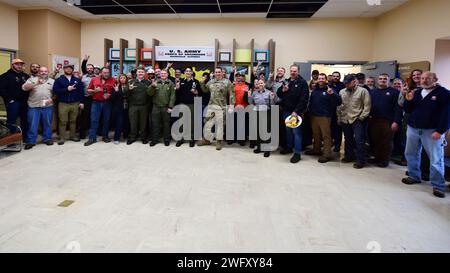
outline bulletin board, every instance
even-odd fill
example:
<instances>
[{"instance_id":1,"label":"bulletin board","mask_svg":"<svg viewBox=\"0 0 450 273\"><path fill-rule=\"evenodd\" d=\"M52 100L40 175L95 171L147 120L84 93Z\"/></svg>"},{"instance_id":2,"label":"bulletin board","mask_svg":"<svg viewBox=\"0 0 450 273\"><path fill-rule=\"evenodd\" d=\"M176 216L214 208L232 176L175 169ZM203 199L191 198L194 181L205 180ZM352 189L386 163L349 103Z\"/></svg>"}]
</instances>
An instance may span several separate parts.
<instances>
[{"instance_id":1,"label":"bulletin board","mask_svg":"<svg viewBox=\"0 0 450 273\"><path fill-rule=\"evenodd\" d=\"M12 60L13 56L12 58L13 53L5 51L0 51L0 75L6 72L6 71L10 69Z\"/></svg>"},{"instance_id":2,"label":"bulletin board","mask_svg":"<svg viewBox=\"0 0 450 273\"><path fill-rule=\"evenodd\" d=\"M57 55L52 54L51 56L52 62L52 71L53 71L57 68L62 69L64 65L69 64L74 65L74 71L79 71L79 58L67 56Z\"/></svg>"}]
</instances>

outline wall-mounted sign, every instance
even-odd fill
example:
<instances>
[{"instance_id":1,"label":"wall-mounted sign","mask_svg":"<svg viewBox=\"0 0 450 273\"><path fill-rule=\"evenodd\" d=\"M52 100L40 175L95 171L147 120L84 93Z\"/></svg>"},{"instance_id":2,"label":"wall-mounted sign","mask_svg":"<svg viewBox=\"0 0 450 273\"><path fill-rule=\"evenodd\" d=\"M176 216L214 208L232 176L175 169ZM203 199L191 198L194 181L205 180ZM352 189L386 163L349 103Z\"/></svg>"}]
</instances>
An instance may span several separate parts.
<instances>
[{"instance_id":1,"label":"wall-mounted sign","mask_svg":"<svg viewBox=\"0 0 450 273\"><path fill-rule=\"evenodd\" d=\"M171 61L169 62L176 61L188 61L193 62L191 61L206 62L215 62L215 47L194 47L172 46L156 46L155 53L156 61Z\"/></svg>"}]
</instances>

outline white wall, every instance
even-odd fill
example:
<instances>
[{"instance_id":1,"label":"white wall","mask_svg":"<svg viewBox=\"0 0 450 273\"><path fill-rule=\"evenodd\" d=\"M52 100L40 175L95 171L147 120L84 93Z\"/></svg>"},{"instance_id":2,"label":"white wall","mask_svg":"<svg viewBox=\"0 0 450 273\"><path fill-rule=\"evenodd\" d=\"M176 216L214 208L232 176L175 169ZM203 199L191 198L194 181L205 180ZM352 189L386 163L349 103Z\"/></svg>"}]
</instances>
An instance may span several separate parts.
<instances>
[{"instance_id":1,"label":"white wall","mask_svg":"<svg viewBox=\"0 0 450 273\"><path fill-rule=\"evenodd\" d=\"M439 79L439 83L447 88L450 88L450 40L436 40L436 46L435 61L433 71L437 74Z\"/></svg>"},{"instance_id":2,"label":"white wall","mask_svg":"<svg viewBox=\"0 0 450 273\"><path fill-rule=\"evenodd\" d=\"M420 61L430 61L433 69L435 54L435 43L436 39L450 36L450 0L410 0L399 7L377 18L374 36L374 49L373 60L380 61L397 60L404 63Z\"/></svg>"},{"instance_id":3,"label":"white wall","mask_svg":"<svg viewBox=\"0 0 450 273\"><path fill-rule=\"evenodd\" d=\"M114 41L114 46L118 47L120 38L128 39L130 48L134 46L136 38L143 39L146 47L151 47L152 38L159 39L162 45L205 45L214 46L214 38L218 38L222 48L231 49L233 37L237 39L238 47L248 47L250 40L254 38L256 47L266 48L269 40L273 38L276 43L276 66L288 66L295 61L320 60L334 60L338 59L344 61L368 61L372 60L373 44L373 35L375 24L373 19L341 19L275 20L238 18L240 19L212 19L196 20L192 19L148 20L82 21L81 32L81 54L91 54L93 64L99 64L103 63L103 55L104 37Z\"/></svg>"},{"instance_id":4,"label":"white wall","mask_svg":"<svg viewBox=\"0 0 450 273\"><path fill-rule=\"evenodd\" d=\"M3 3L0 3L0 48L16 50L20 49L18 43L19 36L18 23L18 12L17 8L7 5Z\"/></svg>"}]
</instances>

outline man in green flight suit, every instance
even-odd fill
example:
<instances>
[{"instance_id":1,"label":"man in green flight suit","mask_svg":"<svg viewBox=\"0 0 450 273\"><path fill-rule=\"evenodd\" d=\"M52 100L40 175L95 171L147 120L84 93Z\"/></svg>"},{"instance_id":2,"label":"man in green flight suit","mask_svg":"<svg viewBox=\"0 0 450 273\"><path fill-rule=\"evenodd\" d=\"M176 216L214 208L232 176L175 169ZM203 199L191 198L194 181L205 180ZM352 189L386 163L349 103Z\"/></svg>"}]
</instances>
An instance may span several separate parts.
<instances>
[{"instance_id":1,"label":"man in green flight suit","mask_svg":"<svg viewBox=\"0 0 450 273\"><path fill-rule=\"evenodd\" d=\"M152 147L159 143L161 128L163 128L163 134L164 142L165 146L169 146L171 141L170 126L170 115L174 106L175 102L176 95L175 90L175 86L172 81L168 80L168 73L166 70L162 70L160 79L152 83L148 91L148 95L153 98L152 123L152 140L150 146Z\"/></svg>"},{"instance_id":2,"label":"man in green flight suit","mask_svg":"<svg viewBox=\"0 0 450 273\"><path fill-rule=\"evenodd\" d=\"M145 72L144 68L139 68L137 71L137 78L129 81L128 86L124 88L124 97L128 99L129 108L130 130L129 139L128 137L127 145L129 145L136 141L137 136L139 132L143 144L148 144L147 127L149 114L148 111L148 105L151 100L148 94L150 88L151 82L144 79Z\"/></svg>"},{"instance_id":3,"label":"man in green flight suit","mask_svg":"<svg viewBox=\"0 0 450 273\"><path fill-rule=\"evenodd\" d=\"M198 146L210 145L214 137L212 133L212 126L215 125L216 127L215 131L216 135L216 150L221 150L224 133L224 128L227 104L229 103L229 110L230 112L234 111L235 97L233 84L229 80L224 77L225 76L221 67L216 67L214 74L214 79L205 84L203 79L200 84L200 85L203 92L210 92L210 99L205 117L204 138L197 143Z\"/></svg>"}]
</instances>

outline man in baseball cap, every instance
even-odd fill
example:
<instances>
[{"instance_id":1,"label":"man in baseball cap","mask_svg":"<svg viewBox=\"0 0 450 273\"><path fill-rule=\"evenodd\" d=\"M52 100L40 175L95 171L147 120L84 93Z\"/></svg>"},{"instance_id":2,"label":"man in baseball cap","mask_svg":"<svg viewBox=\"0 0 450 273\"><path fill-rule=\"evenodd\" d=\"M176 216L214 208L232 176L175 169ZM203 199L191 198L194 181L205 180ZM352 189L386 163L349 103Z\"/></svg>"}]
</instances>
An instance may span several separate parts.
<instances>
[{"instance_id":1,"label":"man in baseball cap","mask_svg":"<svg viewBox=\"0 0 450 273\"><path fill-rule=\"evenodd\" d=\"M70 68L73 70L74 70L74 65L72 64L65 64L63 67L63 69Z\"/></svg>"},{"instance_id":2,"label":"man in baseball cap","mask_svg":"<svg viewBox=\"0 0 450 273\"><path fill-rule=\"evenodd\" d=\"M12 64L12 65L17 64L19 64L24 65L25 63L23 60L19 59L13 59Z\"/></svg>"},{"instance_id":3,"label":"man in baseball cap","mask_svg":"<svg viewBox=\"0 0 450 273\"><path fill-rule=\"evenodd\" d=\"M338 122L343 128L345 140L345 155L341 162L348 163L355 161L354 168L356 169L360 169L364 167L366 163L365 143L366 137L366 133L367 119L370 113L371 107L371 98L368 90L358 85L357 84L357 78L354 74L345 75L344 82L346 88L341 90L340 94L342 101L342 105L338 107L337 112ZM356 149L356 158L354 152Z\"/></svg>"},{"instance_id":4,"label":"man in baseball cap","mask_svg":"<svg viewBox=\"0 0 450 273\"><path fill-rule=\"evenodd\" d=\"M7 115L7 124L15 124L18 118L20 117L21 123L21 127L24 139L25 139L28 129L27 115L28 111L28 106L27 102L29 93L22 90L22 85L26 82L29 77L30 76L23 71L25 62L20 59L14 59L11 64L11 68L6 72L0 76L0 90L5 104ZM15 127L8 125L10 131L15 133L17 129Z\"/></svg>"}]
</instances>

